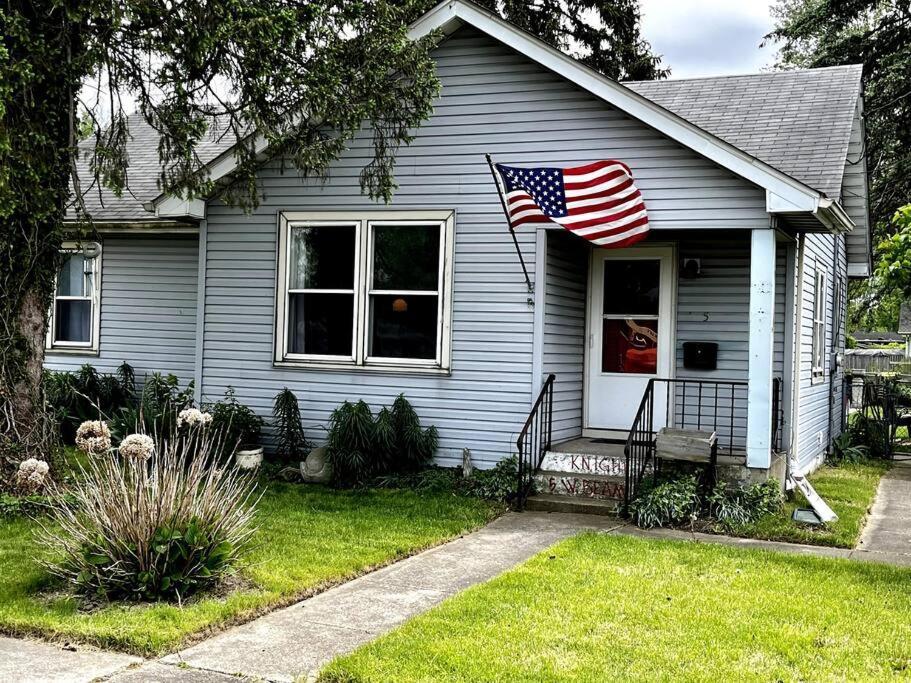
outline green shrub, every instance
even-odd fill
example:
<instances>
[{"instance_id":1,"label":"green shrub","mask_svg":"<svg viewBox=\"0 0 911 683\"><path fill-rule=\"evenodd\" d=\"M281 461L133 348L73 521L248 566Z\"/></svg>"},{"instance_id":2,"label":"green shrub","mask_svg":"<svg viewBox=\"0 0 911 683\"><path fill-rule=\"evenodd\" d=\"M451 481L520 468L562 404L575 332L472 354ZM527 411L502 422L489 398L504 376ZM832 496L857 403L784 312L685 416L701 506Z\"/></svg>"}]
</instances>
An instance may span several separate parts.
<instances>
[{"instance_id":1,"label":"green shrub","mask_svg":"<svg viewBox=\"0 0 911 683\"><path fill-rule=\"evenodd\" d=\"M242 404L237 400L233 387L227 387L223 399L204 407L212 416L211 428L218 436L219 440L217 449L223 457L229 457L241 445L254 446L258 445L264 421L250 408Z\"/></svg>"},{"instance_id":2,"label":"green shrub","mask_svg":"<svg viewBox=\"0 0 911 683\"><path fill-rule=\"evenodd\" d=\"M687 475L679 478L661 483L640 495L631 505L631 511L638 526L645 528L660 527L671 525L692 524L697 518L700 507L698 490L699 484L696 475Z\"/></svg>"},{"instance_id":3,"label":"green shrub","mask_svg":"<svg viewBox=\"0 0 911 683\"><path fill-rule=\"evenodd\" d=\"M710 514L722 528L729 531L765 516L779 511L783 503L779 481L770 478L764 482L756 483L745 487L729 488L722 482L718 483L708 498Z\"/></svg>"},{"instance_id":4,"label":"green shrub","mask_svg":"<svg viewBox=\"0 0 911 683\"><path fill-rule=\"evenodd\" d=\"M78 426L88 420L110 419L124 410L135 408L137 404L134 370L129 364L123 363L114 374L100 373L88 363L75 372L45 371L43 385L46 403L60 425L61 439L72 446Z\"/></svg>"},{"instance_id":5,"label":"green shrub","mask_svg":"<svg viewBox=\"0 0 911 683\"><path fill-rule=\"evenodd\" d=\"M369 406L362 400L353 404L347 401L343 402L330 416L326 447L328 458L332 466L333 480L338 486L346 487L362 485L368 482L371 477L381 474L376 465L376 446L374 436L374 419Z\"/></svg>"},{"instance_id":6,"label":"green shrub","mask_svg":"<svg viewBox=\"0 0 911 683\"><path fill-rule=\"evenodd\" d=\"M438 446L438 432L434 426L423 429L416 411L401 393L395 400L392 407L391 417L395 432L394 450L392 460L389 466L391 470L404 472L417 471L426 466L431 462Z\"/></svg>"},{"instance_id":7,"label":"green shrub","mask_svg":"<svg viewBox=\"0 0 911 683\"><path fill-rule=\"evenodd\" d=\"M330 417L327 441L327 453L333 469L333 478L336 485L347 487L368 484L373 478L396 474L417 473L431 463L438 445L438 434L435 427L423 428L414 409L403 395L399 395L391 409L384 408L374 417L369 406L363 400L353 404L346 401L335 410Z\"/></svg>"},{"instance_id":8,"label":"green shrub","mask_svg":"<svg viewBox=\"0 0 911 683\"><path fill-rule=\"evenodd\" d=\"M890 442L891 436L885 421L856 412L848 428L851 444L866 447L870 458L882 458L887 457L890 451Z\"/></svg>"},{"instance_id":9,"label":"green shrub","mask_svg":"<svg viewBox=\"0 0 911 683\"><path fill-rule=\"evenodd\" d=\"M495 467L488 470L475 470L469 478L460 479L460 488L469 495L493 501L508 501L516 491L518 470L518 457L514 455L500 460Z\"/></svg>"},{"instance_id":10,"label":"green shrub","mask_svg":"<svg viewBox=\"0 0 911 683\"><path fill-rule=\"evenodd\" d=\"M215 467L217 456L212 450L213 436L206 433L190 441L172 431L147 459L122 457L112 453L87 459L80 477L65 491L54 488L51 521L40 540L60 560L47 563L46 567L78 592L129 600L185 599L196 590L211 585L233 570L255 531L252 522L255 505L253 476L232 467Z\"/></svg>"},{"instance_id":11,"label":"green shrub","mask_svg":"<svg viewBox=\"0 0 911 683\"><path fill-rule=\"evenodd\" d=\"M827 460L832 466L840 466L846 464L855 464L864 462L870 458L868 446L855 444L854 441L856 435L849 429L844 431L839 436L832 440L831 448Z\"/></svg>"},{"instance_id":12,"label":"green shrub","mask_svg":"<svg viewBox=\"0 0 911 683\"><path fill-rule=\"evenodd\" d=\"M287 465L297 463L304 459L312 446L306 439L303 427L298 400L294 393L286 387L275 398L273 408L274 427L276 431L276 448L275 459L280 464Z\"/></svg>"},{"instance_id":13,"label":"green shrub","mask_svg":"<svg viewBox=\"0 0 911 683\"><path fill-rule=\"evenodd\" d=\"M0 518L7 517L23 516L32 517L48 512L53 507L54 499L46 495L36 494L21 496L13 495L5 493L0 493ZM66 495L67 499L71 502L76 502L72 496Z\"/></svg>"}]
</instances>

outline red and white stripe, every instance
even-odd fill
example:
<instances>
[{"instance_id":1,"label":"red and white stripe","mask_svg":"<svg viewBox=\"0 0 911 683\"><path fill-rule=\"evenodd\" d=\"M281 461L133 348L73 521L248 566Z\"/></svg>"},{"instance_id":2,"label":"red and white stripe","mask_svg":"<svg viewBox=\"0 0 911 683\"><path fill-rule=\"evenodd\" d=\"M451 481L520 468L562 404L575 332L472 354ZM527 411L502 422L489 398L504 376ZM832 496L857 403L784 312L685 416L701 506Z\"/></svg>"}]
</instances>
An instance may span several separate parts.
<instances>
[{"instance_id":1,"label":"red and white stripe","mask_svg":"<svg viewBox=\"0 0 911 683\"><path fill-rule=\"evenodd\" d=\"M515 190L505 195L512 228L528 223L539 223L552 221L599 246L615 248L630 245L643 239L650 229L645 204L640 192L635 186L630 168L620 161L605 160L582 166L562 169L567 210L566 216L549 217L543 213L529 193L523 190Z\"/></svg>"}]
</instances>

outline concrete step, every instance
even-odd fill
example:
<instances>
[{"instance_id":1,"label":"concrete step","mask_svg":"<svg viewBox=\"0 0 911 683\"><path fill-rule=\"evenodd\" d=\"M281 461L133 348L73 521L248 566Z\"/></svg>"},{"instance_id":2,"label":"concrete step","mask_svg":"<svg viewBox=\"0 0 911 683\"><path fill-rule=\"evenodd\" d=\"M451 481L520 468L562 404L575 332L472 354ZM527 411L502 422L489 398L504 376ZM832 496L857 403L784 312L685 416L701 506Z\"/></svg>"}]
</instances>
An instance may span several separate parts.
<instances>
[{"instance_id":1,"label":"concrete step","mask_svg":"<svg viewBox=\"0 0 911 683\"><path fill-rule=\"evenodd\" d=\"M618 477L623 477L625 473L625 457L621 455L609 455L578 453L555 451L548 451L543 459L541 470L552 472L561 472L578 476L602 475Z\"/></svg>"},{"instance_id":2,"label":"concrete step","mask_svg":"<svg viewBox=\"0 0 911 683\"><path fill-rule=\"evenodd\" d=\"M624 496L624 477L592 474L585 474L577 475L573 473L543 470L535 476L536 490L543 493L567 497L615 500L621 500Z\"/></svg>"},{"instance_id":3,"label":"concrete step","mask_svg":"<svg viewBox=\"0 0 911 683\"><path fill-rule=\"evenodd\" d=\"M525 509L532 511L577 513L599 515L616 515L622 501L571 497L569 496L537 493L527 499Z\"/></svg>"}]
</instances>

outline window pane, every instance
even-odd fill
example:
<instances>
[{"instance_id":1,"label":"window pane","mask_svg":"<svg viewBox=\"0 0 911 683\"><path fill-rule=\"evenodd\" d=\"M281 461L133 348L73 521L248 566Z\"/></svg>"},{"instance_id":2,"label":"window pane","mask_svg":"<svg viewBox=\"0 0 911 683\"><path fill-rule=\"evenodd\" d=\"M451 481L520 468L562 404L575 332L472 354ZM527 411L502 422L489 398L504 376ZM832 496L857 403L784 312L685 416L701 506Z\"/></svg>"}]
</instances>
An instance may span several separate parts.
<instances>
[{"instance_id":1,"label":"window pane","mask_svg":"<svg viewBox=\"0 0 911 683\"><path fill-rule=\"evenodd\" d=\"M411 296L381 295L372 295L370 303L371 310L369 355L374 357L428 359L436 359L438 324L438 295Z\"/></svg>"},{"instance_id":2,"label":"window pane","mask_svg":"<svg viewBox=\"0 0 911 683\"><path fill-rule=\"evenodd\" d=\"M87 259L81 254L67 254L58 274L57 285L57 296L65 296L88 297L92 295L92 259Z\"/></svg>"},{"instance_id":3,"label":"window pane","mask_svg":"<svg viewBox=\"0 0 911 683\"><path fill-rule=\"evenodd\" d=\"M659 310L660 261L651 259L627 260L605 260L603 308L604 314L625 315L657 315Z\"/></svg>"},{"instance_id":4,"label":"window pane","mask_svg":"<svg viewBox=\"0 0 911 683\"><path fill-rule=\"evenodd\" d=\"M355 226L316 226L314 227L295 227L291 229L290 285L290 289L354 289Z\"/></svg>"},{"instance_id":5,"label":"window pane","mask_svg":"<svg viewBox=\"0 0 911 683\"><path fill-rule=\"evenodd\" d=\"M90 343L91 339L92 305L89 300L57 300L55 304L55 314L54 318L55 326L54 341Z\"/></svg>"},{"instance_id":6,"label":"window pane","mask_svg":"<svg viewBox=\"0 0 911 683\"><path fill-rule=\"evenodd\" d=\"M331 355L350 357L352 353L353 310L354 300L353 294L308 294L289 294L288 347L289 353L300 354Z\"/></svg>"},{"instance_id":7,"label":"window pane","mask_svg":"<svg viewBox=\"0 0 911 683\"><path fill-rule=\"evenodd\" d=\"M439 266L440 225L380 225L374 227L374 257L373 288L388 290L438 290Z\"/></svg>"},{"instance_id":8,"label":"window pane","mask_svg":"<svg viewBox=\"0 0 911 683\"><path fill-rule=\"evenodd\" d=\"M602 336L602 372L623 373L656 374L657 368L658 320L607 319L603 321Z\"/></svg>"}]
</instances>

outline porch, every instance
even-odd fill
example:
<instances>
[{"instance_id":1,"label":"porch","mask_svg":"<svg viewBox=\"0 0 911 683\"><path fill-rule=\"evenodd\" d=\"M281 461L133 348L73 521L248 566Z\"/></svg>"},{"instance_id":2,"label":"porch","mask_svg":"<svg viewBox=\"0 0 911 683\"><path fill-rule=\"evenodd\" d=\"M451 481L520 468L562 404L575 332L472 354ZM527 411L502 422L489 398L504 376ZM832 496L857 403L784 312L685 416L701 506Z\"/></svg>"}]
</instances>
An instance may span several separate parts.
<instances>
[{"instance_id":1,"label":"porch","mask_svg":"<svg viewBox=\"0 0 911 683\"><path fill-rule=\"evenodd\" d=\"M794 295L794 245L772 229L727 233L722 240L717 231L662 232L630 249L597 250L571 235L549 229L540 235L536 281L544 285L536 294L536 319L541 331L540 376L554 375L539 418L548 421L553 448L520 441L520 451L532 452L539 447L540 468L531 460L540 492L627 501L654 459L655 436L664 427L715 432L719 466L743 469L742 477L765 476L787 450L792 346ZM586 470L593 463L610 463L608 472ZM526 440L544 432L531 425Z\"/></svg>"}]
</instances>

